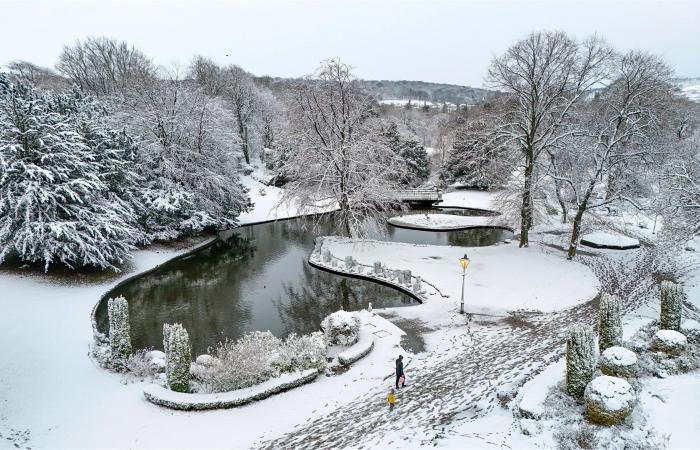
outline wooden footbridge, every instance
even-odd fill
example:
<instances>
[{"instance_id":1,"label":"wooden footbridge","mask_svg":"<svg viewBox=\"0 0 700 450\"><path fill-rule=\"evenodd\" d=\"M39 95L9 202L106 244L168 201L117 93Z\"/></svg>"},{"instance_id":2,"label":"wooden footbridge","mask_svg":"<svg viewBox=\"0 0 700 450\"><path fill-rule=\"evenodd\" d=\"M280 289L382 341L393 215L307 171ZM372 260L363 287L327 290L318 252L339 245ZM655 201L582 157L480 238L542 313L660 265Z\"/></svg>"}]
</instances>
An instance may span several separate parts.
<instances>
[{"instance_id":1,"label":"wooden footbridge","mask_svg":"<svg viewBox=\"0 0 700 450\"><path fill-rule=\"evenodd\" d=\"M414 189L407 189L399 191L396 194L398 199L403 202L410 203L416 203L433 204L442 201L442 190L435 188L418 188Z\"/></svg>"}]
</instances>

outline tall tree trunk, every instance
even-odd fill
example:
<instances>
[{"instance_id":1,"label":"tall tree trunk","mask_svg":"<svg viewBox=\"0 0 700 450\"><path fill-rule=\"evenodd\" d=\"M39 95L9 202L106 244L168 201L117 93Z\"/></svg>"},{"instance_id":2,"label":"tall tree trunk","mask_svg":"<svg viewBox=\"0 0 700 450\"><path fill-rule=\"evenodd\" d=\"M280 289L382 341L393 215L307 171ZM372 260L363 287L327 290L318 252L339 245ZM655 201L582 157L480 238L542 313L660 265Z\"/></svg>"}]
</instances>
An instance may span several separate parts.
<instances>
[{"instance_id":1,"label":"tall tree trunk","mask_svg":"<svg viewBox=\"0 0 700 450\"><path fill-rule=\"evenodd\" d=\"M248 144L247 127L243 119L242 118L240 113L237 114L237 119L239 131L239 135L242 141L242 149L246 163L246 164L250 164L250 160Z\"/></svg>"},{"instance_id":2,"label":"tall tree trunk","mask_svg":"<svg viewBox=\"0 0 700 450\"><path fill-rule=\"evenodd\" d=\"M529 230L532 224L532 179L534 168L533 152L531 148L528 148L526 154L526 165L524 175L524 183L522 196L521 215L521 222L520 247L529 247Z\"/></svg>"},{"instance_id":3,"label":"tall tree trunk","mask_svg":"<svg viewBox=\"0 0 700 450\"><path fill-rule=\"evenodd\" d=\"M557 199L561 209L562 215L562 224L566 224L567 220L567 216L568 212L566 204L561 194L561 181L555 181L555 187Z\"/></svg>"},{"instance_id":4,"label":"tall tree trunk","mask_svg":"<svg viewBox=\"0 0 700 450\"><path fill-rule=\"evenodd\" d=\"M598 177L597 175L590 183L581 201L578 206L578 209L573 221L572 230L569 249L568 248L567 259L572 260L576 253L579 239L583 216L587 209L587 204L593 191L595 184L595 182Z\"/></svg>"},{"instance_id":5,"label":"tall tree trunk","mask_svg":"<svg viewBox=\"0 0 700 450\"><path fill-rule=\"evenodd\" d=\"M582 218L585 211L586 205L585 200L582 205L579 205L579 208L574 218L569 248L568 250L567 257L568 260L572 260L576 253L579 239L581 226L582 222Z\"/></svg>"}]
</instances>

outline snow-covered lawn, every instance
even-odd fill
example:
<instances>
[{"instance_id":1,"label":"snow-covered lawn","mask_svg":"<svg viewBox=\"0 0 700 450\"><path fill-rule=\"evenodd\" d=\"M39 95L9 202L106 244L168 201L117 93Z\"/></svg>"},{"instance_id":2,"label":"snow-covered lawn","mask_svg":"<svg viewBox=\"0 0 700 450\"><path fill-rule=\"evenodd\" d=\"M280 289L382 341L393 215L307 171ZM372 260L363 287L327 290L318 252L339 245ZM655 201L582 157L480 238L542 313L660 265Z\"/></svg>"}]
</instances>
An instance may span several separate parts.
<instances>
[{"instance_id":1,"label":"snow-covered lawn","mask_svg":"<svg viewBox=\"0 0 700 450\"><path fill-rule=\"evenodd\" d=\"M560 256L547 253L540 247L534 246L522 250L513 244L502 244L497 246L468 248L468 256L471 262L467 270L465 293L466 310L473 313L503 314L507 311L524 310L548 312L566 309L591 299L598 293L599 283L589 268L577 262L567 262ZM379 261L392 270L410 270L432 284L449 299L441 300L453 306L459 302L461 293L462 271L458 261L465 253L465 248L448 246L432 246L329 237L324 239L324 248L328 248L333 255L341 259L349 255L367 266Z\"/></svg>"},{"instance_id":2,"label":"snow-covered lawn","mask_svg":"<svg viewBox=\"0 0 700 450\"><path fill-rule=\"evenodd\" d=\"M442 207L458 207L478 209L489 210L496 210L494 198L497 193L477 190L456 190L456 191L445 193L443 195L443 201L436 205Z\"/></svg>"},{"instance_id":3,"label":"snow-covered lawn","mask_svg":"<svg viewBox=\"0 0 700 450\"><path fill-rule=\"evenodd\" d=\"M511 229L498 216L494 217L476 216L464 216L445 214L409 214L390 218L389 217L388 222L393 225L414 228L418 228L434 230L454 230L485 227L495 227Z\"/></svg>"}]
</instances>

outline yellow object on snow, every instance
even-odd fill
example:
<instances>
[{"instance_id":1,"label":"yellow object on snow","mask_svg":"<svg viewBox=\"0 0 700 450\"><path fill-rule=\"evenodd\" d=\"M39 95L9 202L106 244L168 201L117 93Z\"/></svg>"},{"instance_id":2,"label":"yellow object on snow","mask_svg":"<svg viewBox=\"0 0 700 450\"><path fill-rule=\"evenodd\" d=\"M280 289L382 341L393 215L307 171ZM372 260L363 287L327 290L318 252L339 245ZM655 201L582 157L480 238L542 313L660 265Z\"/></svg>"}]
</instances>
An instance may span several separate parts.
<instances>
[{"instance_id":1,"label":"yellow object on snow","mask_svg":"<svg viewBox=\"0 0 700 450\"><path fill-rule=\"evenodd\" d=\"M395 404L396 402L396 397L394 393L389 393L387 397L388 403L391 404Z\"/></svg>"}]
</instances>

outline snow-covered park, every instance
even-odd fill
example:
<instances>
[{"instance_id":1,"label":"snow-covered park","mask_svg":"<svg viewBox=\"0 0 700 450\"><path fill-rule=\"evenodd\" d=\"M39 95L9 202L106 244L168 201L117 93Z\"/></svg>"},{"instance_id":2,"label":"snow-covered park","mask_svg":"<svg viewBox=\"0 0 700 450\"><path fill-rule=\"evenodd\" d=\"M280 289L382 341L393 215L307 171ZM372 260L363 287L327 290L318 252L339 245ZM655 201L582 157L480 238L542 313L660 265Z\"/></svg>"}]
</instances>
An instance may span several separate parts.
<instances>
[{"instance_id":1,"label":"snow-covered park","mask_svg":"<svg viewBox=\"0 0 700 450\"><path fill-rule=\"evenodd\" d=\"M685 449L699 447L700 431L700 113L696 59L688 49L697 28L677 19L700 14L695 4L611 3L604 14L590 15L590 5L448 2L296 3L144 2L25 2L10 0L2 8L0 67L0 448L254 448L258 449L431 448ZM646 33L650 16L663 25L657 34ZM418 17L425 27L386 27L387 23L414 24ZM628 28L609 23L623 13ZM323 58L339 51L354 59ZM519 21L504 27L504 14ZM454 64L456 54L469 65Z\"/></svg>"}]
</instances>

